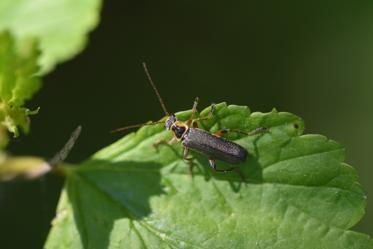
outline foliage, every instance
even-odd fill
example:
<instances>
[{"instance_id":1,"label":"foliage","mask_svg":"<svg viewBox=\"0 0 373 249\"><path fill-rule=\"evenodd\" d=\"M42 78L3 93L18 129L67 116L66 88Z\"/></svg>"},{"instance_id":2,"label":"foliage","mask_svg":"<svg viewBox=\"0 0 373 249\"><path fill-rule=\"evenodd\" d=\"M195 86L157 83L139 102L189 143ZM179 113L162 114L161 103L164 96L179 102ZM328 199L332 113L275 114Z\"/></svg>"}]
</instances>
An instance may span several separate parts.
<instances>
[{"instance_id":1,"label":"foliage","mask_svg":"<svg viewBox=\"0 0 373 249\"><path fill-rule=\"evenodd\" d=\"M101 0L87 0L83 1L67 0L35 0L31 1L25 0L2 0L0 3L0 30L10 30L16 35L17 40L21 40L25 37L36 37L40 42L41 55L39 61L43 73L50 71L56 64L71 58L83 49L87 40L87 33L93 29L98 22Z\"/></svg>"},{"instance_id":2,"label":"foliage","mask_svg":"<svg viewBox=\"0 0 373 249\"><path fill-rule=\"evenodd\" d=\"M320 135L302 135L304 128L303 120L293 114L274 111L267 113L251 113L247 107L222 104L218 104L216 115L211 119L199 122L202 128L213 132L223 127L249 131L259 127L269 127L269 133L252 136L243 136L239 134L228 134L228 138L244 146L250 153L250 159L237 167L247 176L244 182L236 173L222 174L213 173L208 167L207 160L203 155L193 154L195 167L193 177L188 174L187 165L182 159L182 149L181 145L165 146L155 149L152 145L160 139L170 138L170 134L160 125L144 127L97 153L77 167L63 166L59 168L67 178L53 226L46 243L46 248L111 248L115 247L138 248L373 248L373 242L368 236L348 230L363 217L366 204L366 196L358 182L355 170L344 162L344 147ZM41 87L41 75L51 71L56 64L71 58L83 49L87 40L87 34L97 24L101 1L45 0L2 0L0 4L0 149L4 148L8 141L8 131L18 136L21 130L27 134L29 127L29 115L37 113L26 108L25 104ZM33 179L51 170L49 162L36 157L10 157L0 151L0 180L19 178ZM72 144L68 142L62 157L59 153L54 159L58 162L66 156ZM177 116L185 121L191 112L182 112ZM209 110L205 109L200 116L205 117ZM223 163L219 163L218 167L229 167Z\"/></svg>"},{"instance_id":3,"label":"foliage","mask_svg":"<svg viewBox=\"0 0 373 249\"><path fill-rule=\"evenodd\" d=\"M12 133L15 137L19 135L21 129L24 133L28 133L30 126L30 115L36 114L38 110L30 111L25 105L41 87L41 75L51 71L56 64L72 57L82 50L87 40L87 32L94 28L98 20L101 1L97 0L78 1L68 0L57 0L53 1L41 0L32 1L22 0L18 1L8 0L1 0L0 5L0 180L25 179L34 179L50 171L53 165L39 157L25 156L12 157L6 154L3 150L9 142L8 133Z\"/></svg>"},{"instance_id":4,"label":"foliage","mask_svg":"<svg viewBox=\"0 0 373 249\"><path fill-rule=\"evenodd\" d=\"M39 53L35 41L31 40L25 41L17 46L15 41L9 32L0 33L0 125L0 137L0 141L2 141L2 147L5 143L7 135L4 130L7 129L17 137L19 133L18 126L25 132L27 132L29 128L29 115L34 113L23 106L26 100L30 99L36 91L40 88L41 84L40 78L36 74L40 68L37 65L37 60Z\"/></svg>"},{"instance_id":5,"label":"foliage","mask_svg":"<svg viewBox=\"0 0 373 249\"><path fill-rule=\"evenodd\" d=\"M63 168L67 178L50 234L45 248L288 248L373 248L373 241L366 235L348 230L362 218L366 204L366 196L357 181L356 171L344 162L344 148L337 143L320 135L302 135L304 127L303 121L293 114L274 111L267 113L251 113L247 107L222 104L218 105L214 118L199 123L203 128L213 132L223 127L249 131L259 127L269 127L269 133L253 136L242 136L232 133L229 137L246 148L251 155L248 161L238 166L246 176L247 184L235 173L213 173L208 166L207 160L203 155L193 154L195 166L193 176L188 175L187 165L182 159L181 145L163 146L157 150L151 145L160 139L170 138L170 134L161 125L144 127L97 153L80 166ZM191 112L183 112L176 115L184 121ZM209 109L205 109L200 116L206 116ZM219 163L218 167L228 167L223 163Z\"/></svg>"},{"instance_id":6,"label":"foliage","mask_svg":"<svg viewBox=\"0 0 373 249\"><path fill-rule=\"evenodd\" d=\"M86 43L88 32L94 28L98 21L101 0L74 1L70 0L57 0L53 1L43 0L30 1L24 0L17 1L9 0L2 0L0 4L0 149L5 147L8 142L7 130L18 137L20 127L26 134L29 129L29 115L37 113L24 107L25 101L30 100L34 93L38 91L41 86L40 75L50 71L58 63L72 57L82 50Z\"/></svg>"}]
</instances>

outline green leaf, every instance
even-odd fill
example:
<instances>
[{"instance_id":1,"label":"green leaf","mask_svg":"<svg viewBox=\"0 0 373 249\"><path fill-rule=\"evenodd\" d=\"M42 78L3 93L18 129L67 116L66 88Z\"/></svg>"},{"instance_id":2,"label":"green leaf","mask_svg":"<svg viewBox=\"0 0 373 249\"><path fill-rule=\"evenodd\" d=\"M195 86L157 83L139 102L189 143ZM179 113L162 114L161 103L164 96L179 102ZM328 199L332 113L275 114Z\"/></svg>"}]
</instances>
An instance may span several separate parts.
<instances>
[{"instance_id":1,"label":"green leaf","mask_svg":"<svg viewBox=\"0 0 373 249\"><path fill-rule=\"evenodd\" d=\"M25 132L27 132L29 128L29 120L28 116L35 113L23 107L25 101L29 100L36 91L40 88L41 84L40 78L34 74L38 73L39 68L37 64L39 53L36 42L33 40L25 40L17 44L9 32L0 33L0 135L1 143L4 147L6 141L5 128L16 136L19 134L18 127L20 127Z\"/></svg>"},{"instance_id":2,"label":"green leaf","mask_svg":"<svg viewBox=\"0 0 373 249\"><path fill-rule=\"evenodd\" d=\"M18 38L31 37L37 37L40 41L40 46L42 53L39 62L42 67L41 69L44 73L49 71L53 68L55 64L71 58L82 50L87 40L87 33L95 27L99 19L99 13L101 4L101 0L86 0L82 1L70 0L15 0L0 0L0 31L5 30L11 30Z\"/></svg>"},{"instance_id":3,"label":"green leaf","mask_svg":"<svg viewBox=\"0 0 373 249\"><path fill-rule=\"evenodd\" d=\"M161 139L168 139L172 135L162 125L146 126L102 150L77 167L64 168L67 179L58 207L57 214L45 248L262 248L329 248L373 248L373 242L370 236L348 230L362 218L366 204L366 196L357 181L356 171L344 162L345 151L341 145L320 135L302 135L304 127L303 121L293 114L274 111L267 113L251 113L247 107L231 105L227 106L223 103L218 105L213 119L200 121L200 126L212 132L224 127L249 131L259 127L269 127L269 133L252 136L244 136L232 133L229 137L245 147L250 153L249 159L237 167L246 175L246 185L236 173L213 173L208 164L207 158L194 152L195 164L193 178L188 173L188 164L182 160L182 146L178 144L171 146L163 145L156 150L152 144ZM176 115L185 121L191 112L187 111ZM229 167L226 163L218 162L218 168ZM207 117L209 107L200 114Z\"/></svg>"}]
</instances>

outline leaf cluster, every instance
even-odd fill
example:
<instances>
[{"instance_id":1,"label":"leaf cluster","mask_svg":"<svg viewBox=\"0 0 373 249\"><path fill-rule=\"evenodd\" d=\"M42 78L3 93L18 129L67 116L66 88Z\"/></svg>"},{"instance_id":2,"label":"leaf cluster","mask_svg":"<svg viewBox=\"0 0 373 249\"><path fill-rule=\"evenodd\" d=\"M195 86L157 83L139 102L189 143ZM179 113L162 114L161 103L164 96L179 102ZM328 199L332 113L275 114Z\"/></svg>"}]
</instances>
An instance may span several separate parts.
<instances>
[{"instance_id":1,"label":"leaf cluster","mask_svg":"<svg viewBox=\"0 0 373 249\"><path fill-rule=\"evenodd\" d=\"M17 45L14 39L9 32L0 33L0 119L0 129L2 130L0 139L4 147L6 139L4 129L7 129L17 137L19 134L19 126L24 132L28 132L29 126L29 115L35 113L24 107L23 106L26 100L29 100L32 96L41 86L41 79L35 74L38 72L39 68L37 64L37 58L39 54L35 40L30 40L19 45Z\"/></svg>"},{"instance_id":2,"label":"leaf cluster","mask_svg":"<svg viewBox=\"0 0 373 249\"><path fill-rule=\"evenodd\" d=\"M87 33L95 27L99 20L100 0L91 0L80 2L69 0L57 0L52 2L48 0L26 1L1 0L0 5L0 149L5 147L8 141L7 131L18 137L20 130L27 133L29 129L29 115L38 113L35 111L31 111L24 106L26 101L31 99L41 86L41 75L51 71L56 64L71 58L83 49L87 40Z\"/></svg>"}]
</instances>

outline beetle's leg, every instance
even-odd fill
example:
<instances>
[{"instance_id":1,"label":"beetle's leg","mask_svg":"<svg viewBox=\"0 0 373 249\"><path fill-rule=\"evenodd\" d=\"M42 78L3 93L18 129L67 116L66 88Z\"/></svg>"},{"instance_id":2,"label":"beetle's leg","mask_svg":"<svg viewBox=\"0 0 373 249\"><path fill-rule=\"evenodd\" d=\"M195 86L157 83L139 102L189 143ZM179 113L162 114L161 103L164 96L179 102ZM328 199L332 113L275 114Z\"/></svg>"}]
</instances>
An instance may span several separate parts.
<instances>
[{"instance_id":1,"label":"beetle's leg","mask_svg":"<svg viewBox=\"0 0 373 249\"><path fill-rule=\"evenodd\" d=\"M216 109L216 107L215 103L212 103L210 106L210 110L207 117L203 117L198 119L199 120L204 120L213 118L214 113Z\"/></svg>"},{"instance_id":2,"label":"beetle's leg","mask_svg":"<svg viewBox=\"0 0 373 249\"><path fill-rule=\"evenodd\" d=\"M193 120L196 112L197 112L197 108L199 99L197 96L194 101L194 103L192 109L192 113L190 119Z\"/></svg>"},{"instance_id":3,"label":"beetle's leg","mask_svg":"<svg viewBox=\"0 0 373 249\"><path fill-rule=\"evenodd\" d=\"M209 110L208 118L212 118L216 109L216 107L215 103L212 103L210 107L210 112Z\"/></svg>"},{"instance_id":4,"label":"beetle's leg","mask_svg":"<svg viewBox=\"0 0 373 249\"><path fill-rule=\"evenodd\" d=\"M153 143L153 147L157 150L158 150L158 146L162 144L169 145L171 145L175 143L176 141L177 143L177 139L174 137L172 138L168 141L164 140L164 139L156 141L157 142Z\"/></svg>"},{"instance_id":5,"label":"beetle's leg","mask_svg":"<svg viewBox=\"0 0 373 249\"><path fill-rule=\"evenodd\" d=\"M189 166L189 175L192 176L193 176L193 159L190 155L189 157L189 149L186 147L184 147L183 158L186 162L187 160L187 162Z\"/></svg>"},{"instance_id":6,"label":"beetle's leg","mask_svg":"<svg viewBox=\"0 0 373 249\"><path fill-rule=\"evenodd\" d=\"M245 177L241 170L237 167L233 167L226 169L217 169L216 165L215 160L214 158L209 158L209 162L210 166L214 169L214 171L218 172L222 172L224 173L234 171L236 171L239 176L243 182L246 182Z\"/></svg>"},{"instance_id":7,"label":"beetle's leg","mask_svg":"<svg viewBox=\"0 0 373 249\"><path fill-rule=\"evenodd\" d=\"M198 124L197 121L206 120L214 117L214 113L216 108L214 103L212 103L210 107L210 110L208 115L206 116L208 117L197 118L193 120L192 124L193 128L198 128Z\"/></svg>"},{"instance_id":8,"label":"beetle's leg","mask_svg":"<svg viewBox=\"0 0 373 249\"><path fill-rule=\"evenodd\" d=\"M243 134L246 134L247 136L251 136L264 133L269 132L268 128L264 127L261 127L257 128L248 132L243 132ZM231 130L234 132L242 133L242 132L243 131L235 130Z\"/></svg>"},{"instance_id":9,"label":"beetle's leg","mask_svg":"<svg viewBox=\"0 0 373 249\"><path fill-rule=\"evenodd\" d=\"M194 101L194 103L192 109L192 113L190 117L186 122L187 126L191 126L193 122L195 114L197 111L197 107L199 99L197 96Z\"/></svg>"},{"instance_id":10,"label":"beetle's leg","mask_svg":"<svg viewBox=\"0 0 373 249\"><path fill-rule=\"evenodd\" d=\"M216 109L216 107L215 103L212 103L210 107L210 110L208 116L199 118L197 119L194 120L196 121L207 120L213 118L214 113Z\"/></svg>"},{"instance_id":11,"label":"beetle's leg","mask_svg":"<svg viewBox=\"0 0 373 249\"><path fill-rule=\"evenodd\" d=\"M226 169L217 169L216 162L215 164L215 159L210 157L209 160L209 162L210 166L215 170L213 171L220 172L229 172L235 170L235 167L233 167Z\"/></svg>"},{"instance_id":12,"label":"beetle's leg","mask_svg":"<svg viewBox=\"0 0 373 249\"><path fill-rule=\"evenodd\" d=\"M222 129L220 130L219 130L212 135L214 135L218 137L220 137L226 134L231 130L227 129Z\"/></svg>"},{"instance_id":13,"label":"beetle's leg","mask_svg":"<svg viewBox=\"0 0 373 249\"><path fill-rule=\"evenodd\" d=\"M260 127L248 132L236 129L231 129L225 128L218 131L213 134L219 137L220 137L230 132L233 132L241 134L248 136L251 136L263 133L268 132L268 128L262 127Z\"/></svg>"}]
</instances>

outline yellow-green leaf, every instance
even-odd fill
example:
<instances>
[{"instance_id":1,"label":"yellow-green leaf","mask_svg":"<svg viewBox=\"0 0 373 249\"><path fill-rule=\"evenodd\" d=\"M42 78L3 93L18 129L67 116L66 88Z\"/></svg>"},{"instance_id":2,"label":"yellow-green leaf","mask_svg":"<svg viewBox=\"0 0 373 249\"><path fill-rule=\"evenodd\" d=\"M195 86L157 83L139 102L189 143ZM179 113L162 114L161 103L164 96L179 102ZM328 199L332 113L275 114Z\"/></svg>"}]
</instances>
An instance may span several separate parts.
<instances>
[{"instance_id":1,"label":"yellow-green leaf","mask_svg":"<svg viewBox=\"0 0 373 249\"><path fill-rule=\"evenodd\" d=\"M51 70L56 63L67 60L75 55L82 50L87 40L87 33L93 29L98 22L101 4L101 0L84 0L82 1L70 0L0 0L0 31L5 30L10 30L20 39L27 37L35 37L40 40L40 47L42 54L39 60L42 72L47 72Z\"/></svg>"},{"instance_id":2,"label":"yellow-green leaf","mask_svg":"<svg viewBox=\"0 0 373 249\"><path fill-rule=\"evenodd\" d=\"M5 181L17 179L29 180L34 179L43 175L51 170L50 164L41 158L29 156L8 157L0 152L0 180Z\"/></svg>"},{"instance_id":3,"label":"yellow-green leaf","mask_svg":"<svg viewBox=\"0 0 373 249\"><path fill-rule=\"evenodd\" d=\"M25 102L30 99L33 95L41 86L41 80L36 74L39 69L37 62L39 54L35 40L26 40L17 43L12 35L8 32L2 32L0 35L0 122L1 130L0 139L2 139L0 144L4 144L5 139L4 132L5 128L16 136L19 134L19 127L25 132L27 132L29 128L29 120L28 115L36 113L29 110L23 106Z\"/></svg>"}]
</instances>

